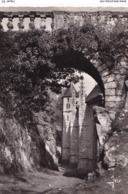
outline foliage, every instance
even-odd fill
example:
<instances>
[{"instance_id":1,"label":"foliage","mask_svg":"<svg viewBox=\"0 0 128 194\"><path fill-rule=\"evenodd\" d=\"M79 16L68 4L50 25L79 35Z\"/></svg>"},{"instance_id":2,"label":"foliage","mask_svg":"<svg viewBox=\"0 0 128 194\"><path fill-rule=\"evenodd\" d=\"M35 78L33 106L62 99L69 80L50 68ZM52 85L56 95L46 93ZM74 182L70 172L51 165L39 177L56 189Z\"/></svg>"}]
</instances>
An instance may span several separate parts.
<instances>
[{"instance_id":1,"label":"foliage","mask_svg":"<svg viewBox=\"0 0 128 194\"><path fill-rule=\"evenodd\" d=\"M119 20L115 22L115 25L107 23L106 19L102 20L95 21L95 23L91 22L91 20L87 19L89 20L85 20L85 22L83 26L77 24L73 25L72 23L68 29L61 29L57 31L54 32L54 38L57 43L54 46L54 58L57 57L56 62L57 62L59 58L58 56L64 56L65 59L72 56L77 55L80 53L89 60L93 58L99 59L109 67L107 68L112 68L117 65L120 61L121 57L128 57L127 55L128 51L127 43L128 31L128 26L126 22L123 23L123 22ZM69 60L68 66L72 65L72 63L76 63L75 59L71 59L73 61Z\"/></svg>"},{"instance_id":2,"label":"foliage","mask_svg":"<svg viewBox=\"0 0 128 194\"><path fill-rule=\"evenodd\" d=\"M128 111L125 109L120 110L122 111L117 112L116 118L115 119L112 124L113 131L121 132L122 131L127 131L128 133L128 120L127 119L128 115Z\"/></svg>"},{"instance_id":3,"label":"foliage","mask_svg":"<svg viewBox=\"0 0 128 194\"><path fill-rule=\"evenodd\" d=\"M69 28L56 30L51 33L39 30L32 30L21 32L0 32L0 100L9 112L19 119L27 121L31 119L33 111L47 110L46 116L51 114L55 116L52 111L55 110L52 101L56 102L57 98L53 100L51 97L51 91L57 93L61 93L61 87L68 85L70 81L76 82L80 79L75 74L75 70L74 68L79 66L77 56L78 56L82 59L86 58L89 60L93 58L100 58L108 67L112 69L117 66L122 56L127 58L128 49L127 44L127 35L128 37L127 25L125 25L121 22L116 22L115 26L107 24L105 20L102 21L98 20L94 23L87 19L82 27L78 23L70 24Z\"/></svg>"}]
</instances>

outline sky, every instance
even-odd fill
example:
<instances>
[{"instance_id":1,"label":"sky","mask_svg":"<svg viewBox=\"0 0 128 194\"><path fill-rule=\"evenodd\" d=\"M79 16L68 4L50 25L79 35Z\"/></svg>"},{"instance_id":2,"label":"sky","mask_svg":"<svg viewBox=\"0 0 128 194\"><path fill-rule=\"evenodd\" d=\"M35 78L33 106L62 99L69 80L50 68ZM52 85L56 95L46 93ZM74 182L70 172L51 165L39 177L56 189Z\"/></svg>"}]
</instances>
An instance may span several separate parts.
<instances>
[{"instance_id":1,"label":"sky","mask_svg":"<svg viewBox=\"0 0 128 194\"><path fill-rule=\"evenodd\" d=\"M95 85L97 85L97 83L91 76L86 73L83 72L81 75L84 77L84 84L85 90L87 95L91 92ZM77 91L79 91L80 85L78 82L76 85L75 83L75 87Z\"/></svg>"}]
</instances>

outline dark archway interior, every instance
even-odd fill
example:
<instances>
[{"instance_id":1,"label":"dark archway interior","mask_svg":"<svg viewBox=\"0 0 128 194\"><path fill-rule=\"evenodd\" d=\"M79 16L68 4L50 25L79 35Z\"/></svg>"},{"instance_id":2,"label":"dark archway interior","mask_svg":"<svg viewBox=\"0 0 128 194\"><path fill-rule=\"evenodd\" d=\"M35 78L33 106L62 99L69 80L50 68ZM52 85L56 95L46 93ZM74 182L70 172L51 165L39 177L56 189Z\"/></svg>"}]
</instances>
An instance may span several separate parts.
<instances>
[{"instance_id":1,"label":"dark archway interior","mask_svg":"<svg viewBox=\"0 0 128 194\"><path fill-rule=\"evenodd\" d=\"M77 52L73 50L68 51L70 52L63 52L63 54L56 54L53 60L54 63L57 64L58 67L63 68L67 68L65 67L69 68L71 67L89 74L98 84L101 89L101 91L102 91L104 95L105 91L104 93L104 86L100 75L98 71L93 65L90 61L85 58L83 53L77 51Z\"/></svg>"}]
</instances>

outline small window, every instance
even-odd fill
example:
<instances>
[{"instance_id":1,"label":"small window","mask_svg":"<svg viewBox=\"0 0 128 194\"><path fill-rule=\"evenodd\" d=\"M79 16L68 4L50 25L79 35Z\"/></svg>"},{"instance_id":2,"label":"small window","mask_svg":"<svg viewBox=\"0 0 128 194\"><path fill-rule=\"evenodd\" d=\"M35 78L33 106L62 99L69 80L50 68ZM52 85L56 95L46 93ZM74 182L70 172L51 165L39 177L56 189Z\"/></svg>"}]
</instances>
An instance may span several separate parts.
<instances>
[{"instance_id":1,"label":"small window","mask_svg":"<svg viewBox=\"0 0 128 194\"><path fill-rule=\"evenodd\" d=\"M67 115L67 122L69 119L69 115Z\"/></svg>"},{"instance_id":2,"label":"small window","mask_svg":"<svg viewBox=\"0 0 128 194\"><path fill-rule=\"evenodd\" d=\"M68 102L66 105L67 110L68 109L70 109L70 104Z\"/></svg>"}]
</instances>

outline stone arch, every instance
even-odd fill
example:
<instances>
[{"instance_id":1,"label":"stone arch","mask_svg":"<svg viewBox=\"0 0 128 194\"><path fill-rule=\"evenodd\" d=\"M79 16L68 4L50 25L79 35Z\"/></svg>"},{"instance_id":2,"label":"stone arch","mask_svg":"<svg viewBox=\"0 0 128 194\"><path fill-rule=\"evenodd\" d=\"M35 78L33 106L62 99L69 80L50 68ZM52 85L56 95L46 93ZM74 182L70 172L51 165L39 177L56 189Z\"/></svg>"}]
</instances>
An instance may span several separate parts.
<instances>
[{"instance_id":1,"label":"stone arch","mask_svg":"<svg viewBox=\"0 0 128 194\"><path fill-rule=\"evenodd\" d=\"M96 68L102 80L104 87L105 104L105 107L109 109L114 108L112 109L116 109L117 104L121 101L121 97L120 96L116 96L116 90L117 86L116 77L112 71L111 73L111 69L110 71L106 64L102 63L100 59L96 60L91 59L93 60L91 60L92 65Z\"/></svg>"},{"instance_id":2,"label":"stone arch","mask_svg":"<svg viewBox=\"0 0 128 194\"><path fill-rule=\"evenodd\" d=\"M65 155L67 156L68 160L67 160L71 166L73 166L77 167L77 171L79 175L86 174L94 170L94 172L97 167L97 163L99 159L100 154L98 148L99 150L98 144L99 146L99 140L97 132L97 124L95 120L94 113L94 109L95 103L99 103L99 99L94 103L91 102L91 104L87 103L86 108L83 112L84 112L83 119L82 123L78 122L74 122L74 124L72 128L73 132L74 133L70 133L70 127L68 130L67 137L70 138L66 141L64 136L63 142L67 142L66 145L70 145L68 148L68 154L66 155L62 154L62 162L63 160ZM105 102L104 106L109 109L109 113L111 118L115 118L115 112L112 110L117 108L116 97L116 89L117 85L116 76L110 68L99 59L101 58L93 58L89 60L89 56L87 60L87 57L81 52L75 51L69 50L71 51L61 53L59 56L58 54L54 60L54 61L58 66L61 65L61 67L71 67L82 71L87 73L96 80L103 93L105 98ZM62 150L66 150L66 147L65 149L66 146L62 146ZM120 97L119 99L117 98L118 102L120 102ZM105 111L102 116L105 117ZM97 104L97 106L101 106L103 105ZM66 151L65 152L63 151L62 153L66 153ZM106 111L104 108L102 110ZM108 110L107 113L108 115Z\"/></svg>"},{"instance_id":3,"label":"stone arch","mask_svg":"<svg viewBox=\"0 0 128 194\"><path fill-rule=\"evenodd\" d=\"M105 99L105 107L111 110L111 109L116 110L122 100L121 91L117 90L117 85L116 76L110 68L99 59L101 58L95 59L87 59L84 55L84 53L75 51L71 51L71 52L61 54L61 55L54 58L54 62L59 65L66 67L72 67L87 73L93 78L95 79L102 91L104 95Z\"/></svg>"}]
</instances>

